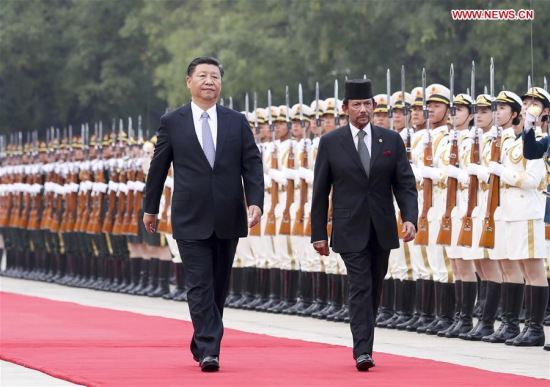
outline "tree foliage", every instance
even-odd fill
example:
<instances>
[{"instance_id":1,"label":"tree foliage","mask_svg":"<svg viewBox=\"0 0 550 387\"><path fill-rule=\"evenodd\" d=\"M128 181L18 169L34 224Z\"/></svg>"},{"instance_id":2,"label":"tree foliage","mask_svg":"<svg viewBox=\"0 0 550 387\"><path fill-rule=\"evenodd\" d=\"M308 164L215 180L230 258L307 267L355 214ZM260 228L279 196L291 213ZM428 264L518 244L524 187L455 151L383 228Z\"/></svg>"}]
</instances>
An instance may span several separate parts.
<instances>
[{"instance_id":1,"label":"tree foliage","mask_svg":"<svg viewBox=\"0 0 550 387\"><path fill-rule=\"evenodd\" d=\"M260 106L267 104L267 90L271 88L275 105L283 103L285 84L290 86L292 103L296 103L298 83L303 85L305 102L313 99L315 82L319 82L323 99L333 95L334 80L339 79L341 97L345 78L370 77L376 93L385 93L386 69L391 69L393 90L400 89L400 67L405 64L407 90L420 85L422 67L427 69L427 82L448 85L449 64L454 63L456 92L464 91L469 87L471 62L476 61L477 94L489 83L489 61L494 57L496 91L503 86L520 94L525 91L527 75L531 74L531 28L533 38L534 84L541 85L543 75L550 77L548 31L550 20L550 2L543 0L451 0L447 1L425 0L408 1L350 0L183 0L3 0L0 4L0 133L98 121L110 122L111 118L144 115L146 127L154 128L167 107L174 108L188 101L189 95L185 82L187 64L196 56L207 55L217 56L226 69L222 94L226 102L232 95L235 108L244 109L244 94L257 92ZM535 21L452 21L450 9L531 9L535 10Z\"/></svg>"}]
</instances>

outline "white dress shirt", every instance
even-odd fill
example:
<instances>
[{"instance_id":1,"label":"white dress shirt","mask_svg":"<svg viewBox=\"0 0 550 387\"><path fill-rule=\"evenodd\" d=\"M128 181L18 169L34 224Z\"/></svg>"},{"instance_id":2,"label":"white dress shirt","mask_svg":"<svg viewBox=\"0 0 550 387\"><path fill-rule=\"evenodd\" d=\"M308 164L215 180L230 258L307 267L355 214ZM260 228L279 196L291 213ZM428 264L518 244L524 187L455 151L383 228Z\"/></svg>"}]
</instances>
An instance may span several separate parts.
<instances>
[{"instance_id":1,"label":"white dress shirt","mask_svg":"<svg viewBox=\"0 0 550 387\"><path fill-rule=\"evenodd\" d=\"M371 155L372 133L371 126L369 122L366 127L363 130L366 134L364 138L364 141L366 145L369 152L369 155ZM354 124L349 123L352 135L352 136L356 149L358 149L358 144L359 138L358 134L360 130L353 125Z\"/></svg>"},{"instance_id":2,"label":"white dress shirt","mask_svg":"<svg viewBox=\"0 0 550 387\"><path fill-rule=\"evenodd\" d=\"M191 108L193 117L193 121L195 129L196 134L201 147L203 147L202 138L202 115L204 111L197 105L193 102L191 102ZM208 122L211 129L215 149L217 146L217 131L218 127L217 122L217 115L216 104L206 111L209 115Z\"/></svg>"}]
</instances>

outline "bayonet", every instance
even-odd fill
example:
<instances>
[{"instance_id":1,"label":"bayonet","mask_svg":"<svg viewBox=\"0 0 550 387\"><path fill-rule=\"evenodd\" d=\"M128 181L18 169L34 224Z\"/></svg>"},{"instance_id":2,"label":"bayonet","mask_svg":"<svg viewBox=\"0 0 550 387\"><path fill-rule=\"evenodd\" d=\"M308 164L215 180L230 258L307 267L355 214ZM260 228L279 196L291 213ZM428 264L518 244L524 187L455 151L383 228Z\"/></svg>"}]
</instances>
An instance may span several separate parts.
<instances>
[{"instance_id":1,"label":"bayonet","mask_svg":"<svg viewBox=\"0 0 550 387\"><path fill-rule=\"evenodd\" d=\"M527 90L529 91L531 88L531 75L528 75L527 84Z\"/></svg>"},{"instance_id":2,"label":"bayonet","mask_svg":"<svg viewBox=\"0 0 550 387\"><path fill-rule=\"evenodd\" d=\"M143 139L142 121L142 118L140 114L138 117L138 136L137 141L139 146L140 141L144 140Z\"/></svg>"},{"instance_id":3,"label":"bayonet","mask_svg":"<svg viewBox=\"0 0 550 387\"><path fill-rule=\"evenodd\" d=\"M249 112L249 98L248 91L245 95L245 110L248 115Z\"/></svg>"},{"instance_id":4,"label":"bayonet","mask_svg":"<svg viewBox=\"0 0 550 387\"><path fill-rule=\"evenodd\" d=\"M315 94L316 106L316 113L315 111L316 117L316 126L318 130L318 135L320 138L321 134L321 122L319 108L319 84L320 83L316 82Z\"/></svg>"},{"instance_id":5,"label":"bayonet","mask_svg":"<svg viewBox=\"0 0 550 387\"><path fill-rule=\"evenodd\" d=\"M302 86L300 82L298 90L299 96L299 115L300 123L302 130L302 136L304 144L304 149L306 149L306 132L305 123L303 117L303 95Z\"/></svg>"},{"instance_id":6,"label":"bayonet","mask_svg":"<svg viewBox=\"0 0 550 387\"><path fill-rule=\"evenodd\" d=\"M255 91L253 96L254 114L254 125L256 137L256 142L259 144L261 142L260 135L260 131L258 121L258 113L257 98L257 94ZM245 96L248 97L248 94Z\"/></svg>"},{"instance_id":7,"label":"bayonet","mask_svg":"<svg viewBox=\"0 0 550 387\"><path fill-rule=\"evenodd\" d=\"M401 72L401 90L402 94L403 112L405 119L405 127L407 131L407 139L409 136L409 125L408 108L406 104L405 97L405 70L404 65L402 65Z\"/></svg>"},{"instance_id":8,"label":"bayonet","mask_svg":"<svg viewBox=\"0 0 550 387\"><path fill-rule=\"evenodd\" d=\"M492 57L490 59L490 95L492 100L491 105L491 109L493 113L493 125L498 128L497 121L497 107L495 91L494 84L494 61Z\"/></svg>"},{"instance_id":9,"label":"bayonet","mask_svg":"<svg viewBox=\"0 0 550 387\"><path fill-rule=\"evenodd\" d=\"M220 100L220 105L223 106L224 106L224 100L222 97Z\"/></svg>"},{"instance_id":10,"label":"bayonet","mask_svg":"<svg viewBox=\"0 0 550 387\"><path fill-rule=\"evenodd\" d=\"M338 127L339 127L340 123L340 119L338 113L338 81L339 80L335 79L334 88L334 112L335 126Z\"/></svg>"},{"instance_id":11,"label":"bayonet","mask_svg":"<svg viewBox=\"0 0 550 387\"><path fill-rule=\"evenodd\" d=\"M476 62L472 61L471 78L471 83L470 90L471 94L470 95L473 101L472 108L472 112L474 116L474 128L476 128L477 122L476 118L477 116L477 106L476 102L475 83L475 63Z\"/></svg>"},{"instance_id":12,"label":"bayonet","mask_svg":"<svg viewBox=\"0 0 550 387\"><path fill-rule=\"evenodd\" d=\"M423 68L422 73L422 87L423 95L422 100L423 114L425 121L426 119L426 124L428 132L428 136L430 134L429 129L430 131L429 113L427 108L426 97L426 73L425 68Z\"/></svg>"},{"instance_id":13,"label":"bayonet","mask_svg":"<svg viewBox=\"0 0 550 387\"><path fill-rule=\"evenodd\" d=\"M291 126L291 123L289 115L289 103L290 105L289 96L289 88L287 84L285 92L285 106L286 104L285 113L285 118L287 125L288 130L290 130Z\"/></svg>"},{"instance_id":14,"label":"bayonet","mask_svg":"<svg viewBox=\"0 0 550 387\"><path fill-rule=\"evenodd\" d=\"M390 69L387 69L386 85L387 99L388 115L390 122L390 130L393 131L393 113L390 99L391 95L391 76Z\"/></svg>"},{"instance_id":15,"label":"bayonet","mask_svg":"<svg viewBox=\"0 0 550 387\"><path fill-rule=\"evenodd\" d=\"M233 109L233 100L231 96L229 98L229 109Z\"/></svg>"},{"instance_id":16,"label":"bayonet","mask_svg":"<svg viewBox=\"0 0 550 387\"><path fill-rule=\"evenodd\" d=\"M275 146L275 134L274 127L272 119L272 115L271 106L272 102L271 97L271 90L268 90L268 120L270 132L272 133L272 139Z\"/></svg>"},{"instance_id":17,"label":"bayonet","mask_svg":"<svg viewBox=\"0 0 550 387\"><path fill-rule=\"evenodd\" d=\"M452 125L452 127L454 131L455 138L458 138L458 135L456 131L456 108L454 104L454 67L452 63L451 62L450 71L450 113Z\"/></svg>"},{"instance_id":18,"label":"bayonet","mask_svg":"<svg viewBox=\"0 0 550 387\"><path fill-rule=\"evenodd\" d=\"M547 80L546 76L544 76L543 81L543 87L545 91L548 91L548 87Z\"/></svg>"}]
</instances>

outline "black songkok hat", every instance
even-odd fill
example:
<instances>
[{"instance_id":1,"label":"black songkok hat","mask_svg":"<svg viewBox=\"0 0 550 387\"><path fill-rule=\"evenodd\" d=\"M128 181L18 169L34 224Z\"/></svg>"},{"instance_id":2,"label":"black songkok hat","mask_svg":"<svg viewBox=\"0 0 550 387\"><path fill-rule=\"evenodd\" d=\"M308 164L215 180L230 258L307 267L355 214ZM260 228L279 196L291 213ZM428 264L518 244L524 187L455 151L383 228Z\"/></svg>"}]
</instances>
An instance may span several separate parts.
<instances>
[{"instance_id":1,"label":"black songkok hat","mask_svg":"<svg viewBox=\"0 0 550 387\"><path fill-rule=\"evenodd\" d=\"M347 80L345 83L345 99L352 100L360 100L369 99L373 97L371 81L370 79L356 79L352 80Z\"/></svg>"}]
</instances>

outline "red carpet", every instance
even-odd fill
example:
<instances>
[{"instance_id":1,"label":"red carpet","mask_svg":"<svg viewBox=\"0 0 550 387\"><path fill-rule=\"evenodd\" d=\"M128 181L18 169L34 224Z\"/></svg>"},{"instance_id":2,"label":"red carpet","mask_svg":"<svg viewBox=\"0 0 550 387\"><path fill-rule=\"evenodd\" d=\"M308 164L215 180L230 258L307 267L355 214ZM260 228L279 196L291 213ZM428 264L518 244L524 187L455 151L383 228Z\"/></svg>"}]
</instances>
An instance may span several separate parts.
<instances>
[{"instance_id":1,"label":"red carpet","mask_svg":"<svg viewBox=\"0 0 550 387\"><path fill-rule=\"evenodd\" d=\"M487 371L434 361L377 353L374 357L378 365L366 374L355 371L350 348L273 337L227 329L222 346L221 372L209 374L201 373L197 364L192 359L187 347L192 327L190 323L178 320L99 308L7 293L0 293L1 312L0 358L76 383L93 386L341 386L389 385L410 386L549 386L549 381ZM185 304L174 303L174 308L187 308Z\"/></svg>"}]
</instances>

